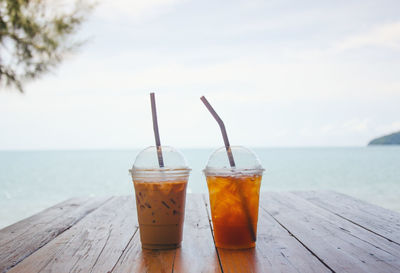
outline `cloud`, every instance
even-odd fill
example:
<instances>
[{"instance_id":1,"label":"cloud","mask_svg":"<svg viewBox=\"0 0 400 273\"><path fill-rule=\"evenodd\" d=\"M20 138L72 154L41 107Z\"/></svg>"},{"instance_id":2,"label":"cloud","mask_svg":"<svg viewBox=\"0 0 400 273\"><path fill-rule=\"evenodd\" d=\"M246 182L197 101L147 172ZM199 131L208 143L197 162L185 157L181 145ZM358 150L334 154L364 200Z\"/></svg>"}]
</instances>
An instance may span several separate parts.
<instances>
[{"instance_id":1,"label":"cloud","mask_svg":"<svg viewBox=\"0 0 400 273\"><path fill-rule=\"evenodd\" d=\"M400 50L400 22L394 22L373 27L373 28L366 32L349 37L338 43L335 47L337 50L342 51L372 46L389 48L393 49Z\"/></svg>"},{"instance_id":2,"label":"cloud","mask_svg":"<svg viewBox=\"0 0 400 273\"><path fill-rule=\"evenodd\" d=\"M310 137L312 136L316 137L329 136L344 136L354 134L362 134L370 131L374 127L370 119L366 118L362 119L356 118L351 119L338 122L320 125L310 126L306 126L299 129L299 135L304 136Z\"/></svg>"},{"instance_id":3,"label":"cloud","mask_svg":"<svg viewBox=\"0 0 400 273\"><path fill-rule=\"evenodd\" d=\"M394 121L388 124L384 124L379 126L377 126L377 131L383 134L387 134L400 131L400 121Z\"/></svg>"},{"instance_id":4,"label":"cloud","mask_svg":"<svg viewBox=\"0 0 400 273\"><path fill-rule=\"evenodd\" d=\"M196 94L200 92L206 95L212 93L215 99L233 102L259 104L280 101L291 101L352 99L375 100L376 96L391 96L392 99L399 98L400 83L394 72L397 65L385 64L386 70L379 69L379 67L371 67L356 63L326 62L314 60L303 61L285 60L280 61L269 59L269 55L251 54L238 58L197 64L188 62L183 58L173 55L164 56L144 50L139 52L126 51L113 55L96 58L85 58L73 60L65 64L56 77L47 77L45 82L40 81L28 87L52 90L59 89L62 80L62 89L77 93L116 94L127 92L140 92L148 90L160 90L160 92L171 92L188 94Z\"/></svg>"},{"instance_id":5,"label":"cloud","mask_svg":"<svg viewBox=\"0 0 400 273\"><path fill-rule=\"evenodd\" d=\"M146 146L152 139L151 117L148 106L148 91L156 91L159 104L160 131L166 142L172 145L199 146L219 145L218 128L199 100L200 95L206 95L222 115L231 133L232 142L250 145L359 145L378 135L400 129L399 112L396 102L400 99L399 63L400 23L397 18L391 18L386 10L377 11L364 5L365 11L360 10L357 3L317 5L313 8L298 4L299 8L276 1L242 2L251 7L243 7L235 3L196 2L184 0L99 0L99 4L86 31L96 38L80 53L64 62L57 72L29 85L26 95L0 93L0 128L4 128L0 137L0 147L86 148Z\"/></svg>"},{"instance_id":6,"label":"cloud","mask_svg":"<svg viewBox=\"0 0 400 273\"><path fill-rule=\"evenodd\" d=\"M342 128L344 130L350 133L361 133L366 131L369 129L369 125L370 123L369 119L352 119L343 123Z\"/></svg>"},{"instance_id":7,"label":"cloud","mask_svg":"<svg viewBox=\"0 0 400 273\"><path fill-rule=\"evenodd\" d=\"M170 8L183 0L104 0L99 2L98 10L97 8L96 12L97 16L106 19L112 20L118 18L122 16L128 16L136 20L157 15L164 12L167 12L169 7Z\"/></svg>"}]
</instances>

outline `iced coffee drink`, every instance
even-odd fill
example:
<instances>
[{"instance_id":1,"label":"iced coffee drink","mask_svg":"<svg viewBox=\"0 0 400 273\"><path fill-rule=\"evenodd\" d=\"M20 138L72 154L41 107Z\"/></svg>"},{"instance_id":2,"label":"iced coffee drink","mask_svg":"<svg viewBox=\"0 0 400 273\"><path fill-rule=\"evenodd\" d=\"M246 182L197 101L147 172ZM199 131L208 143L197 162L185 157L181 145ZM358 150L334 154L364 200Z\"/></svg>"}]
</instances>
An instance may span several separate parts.
<instances>
[{"instance_id":1,"label":"iced coffee drink","mask_svg":"<svg viewBox=\"0 0 400 273\"><path fill-rule=\"evenodd\" d=\"M166 181L162 182L134 182L137 210L140 228L140 235L143 248L154 249L175 248L179 246L182 239L183 225L185 210L185 202L187 181Z\"/></svg>"},{"instance_id":2,"label":"iced coffee drink","mask_svg":"<svg viewBox=\"0 0 400 273\"><path fill-rule=\"evenodd\" d=\"M142 247L148 249L167 249L176 248L180 246L182 239L185 210L186 190L190 169L186 167L186 164L182 155L177 151L170 147L163 147L163 154L166 167L161 168L156 166L155 147L149 147L141 152L137 157L134 165L131 171L135 192L137 211Z\"/></svg>"}]
</instances>

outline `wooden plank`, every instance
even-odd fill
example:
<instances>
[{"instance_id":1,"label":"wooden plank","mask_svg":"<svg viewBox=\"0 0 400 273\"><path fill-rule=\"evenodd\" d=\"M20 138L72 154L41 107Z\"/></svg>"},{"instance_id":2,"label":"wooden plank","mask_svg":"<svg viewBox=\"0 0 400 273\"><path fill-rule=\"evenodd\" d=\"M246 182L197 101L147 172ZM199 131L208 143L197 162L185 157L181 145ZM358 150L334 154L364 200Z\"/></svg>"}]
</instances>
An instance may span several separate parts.
<instances>
[{"instance_id":1,"label":"wooden plank","mask_svg":"<svg viewBox=\"0 0 400 273\"><path fill-rule=\"evenodd\" d=\"M87 215L106 202L108 198L74 198L61 203L5 228L0 231L0 272L4 272L18 263L75 224Z\"/></svg>"},{"instance_id":2,"label":"wooden plank","mask_svg":"<svg viewBox=\"0 0 400 273\"><path fill-rule=\"evenodd\" d=\"M169 272L221 272L207 217L204 203L200 195L188 194L187 196L185 214L185 222L183 240L181 248L170 250L146 250L141 248L140 239L140 231L136 234L119 260L112 272Z\"/></svg>"},{"instance_id":3,"label":"wooden plank","mask_svg":"<svg viewBox=\"0 0 400 273\"><path fill-rule=\"evenodd\" d=\"M291 193L263 193L261 207L266 211L313 253L323 262L333 270L337 272L400 272L400 246L389 241L350 222Z\"/></svg>"},{"instance_id":4,"label":"wooden plank","mask_svg":"<svg viewBox=\"0 0 400 273\"><path fill-rule=\"evenodd\" d=\"M400 244L400 213L385 209L375 205L370 204L343 194L331 191L306 191L301 192L295 192L293 193L304 198L310 202L331 212L360 226L381 236L393 242Z\"/></svg>"},{"instance_id":5,"label":"wooden plank","mask_svg":"<svg viewBox=\"0 0 400 273\"><path fill-rule=\"evenodd\" d=\"M256 247L252 249L240 250L236 250L218 249L221 261L223 272L314 272L332 272L309 251L304 247L282 227L264 210L260 209L259 216ZM207 197L206 201L209 202Z\"/></svg>"},{"instance_id":6,"label":"wooden plank","mask_svg":"<svg viewBox=\"0 0 400 273\"><path fill-rule=\"evenodd\" d=\"M168 250L152 250L142 249L140 241L140 231L138 230L131 241L129 243L126 249L116 264L111 273L121 273L144 272L158 272L163 273L172 272L174 258L176 253L176 249Z\"/></svg>"},{"instance_id":7,"label":"wooden plank","mask_svg":"<svg viewBox=\"0 0 400 273\"><path fill-rule=\"evenodd\" d=\"M187 198L185 213L185 222L182 246L177 250L174 261L174 268L173 272L221 272L220 266L216 249L214 243L204 201L200 194L189 194Z\"/></svg>"},{"instance_id":8,"label":"wooden plank","mask_svg":"<svg viewBox=\"0 0 400 273\"><path fill-rule=\"evenodd\" d=\"M62 211L62 215L66 215L72 211L75 211L77 207L82 205L90 199L86 197L80 198L72 198L55 205L40 212L22 220L4 228L0 230L0 245L4 245L22 235L26 232L37 226L43 226L49 224L55 224L53 223L56 219L60 220L60 211Z\"/></svg>"},{"instance_id":9,"label":"wooden plank","mask_svg":"<svg viewBox=\"0 0 400 273\"><path fill-rule=\"evenodd\" d=\"M60 235L14 267L9 272L13 273L18 272L60 272L110 272L121 255L137 229L136 210L133 197L125 197L115 197L93 212L71 228Z\"/></svg>"}]
</instances>

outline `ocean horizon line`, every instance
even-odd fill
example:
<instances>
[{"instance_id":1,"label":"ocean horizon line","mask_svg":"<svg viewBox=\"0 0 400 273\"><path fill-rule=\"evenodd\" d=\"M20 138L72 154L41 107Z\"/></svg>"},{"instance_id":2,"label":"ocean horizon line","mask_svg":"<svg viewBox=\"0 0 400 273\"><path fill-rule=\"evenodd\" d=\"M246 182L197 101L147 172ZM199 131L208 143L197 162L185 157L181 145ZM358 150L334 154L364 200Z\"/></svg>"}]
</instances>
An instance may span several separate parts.
<instances>
[{"instance_id":1,"label":"ocean horizon line","mask_svg":"<svg viewBox=\"0 0 400 273\"><path fill-rule=\"evenodd\" d=\"M140 150L153 145L138 147L116 148L36 148L18 149L20 148L12 149L0 149L0 152L40 152L73 151L119 151ZM298 149L329 148L363 148L386 147L400 147L400 145L346 145L330 145L296 146L257 146L235 145L231 146L244 146L251 149ZM220 146L187 147L183 147L175 146L173 147L181 150L212 150L217 149L224 146L220 145ZM168 144L164 146L169 146Z\"/></svg>"}]
</instances>

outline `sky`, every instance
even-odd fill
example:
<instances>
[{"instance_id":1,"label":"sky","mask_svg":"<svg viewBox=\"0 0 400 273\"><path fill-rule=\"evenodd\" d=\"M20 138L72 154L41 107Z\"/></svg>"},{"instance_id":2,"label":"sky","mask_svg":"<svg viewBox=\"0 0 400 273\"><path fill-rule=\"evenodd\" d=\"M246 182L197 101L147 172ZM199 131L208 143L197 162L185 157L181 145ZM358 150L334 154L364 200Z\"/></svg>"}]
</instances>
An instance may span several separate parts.
<instances>
[{"instance_id":1,"label":"sky","mask_svg":"<svg viewBox=\"0 0 400 273\"><path fill-rule=\"evenodd\" d=\"M161 144L184 148L216 147L224 145L218 126L199 99L204 94L225 122L231 144L255 147L328 146L364 146L374 137L400 130L400 2L396 0L303 1L289 0L204 1L184 0L99 0L96 8L77 36L89 40L78 52L70 56L52 73L26 85L25 95L13 90L0 90L0 150L51 149L125 149L146 147L154 144L152 127L149 92L156 92Z\"/></svg>"}]
</instances>

